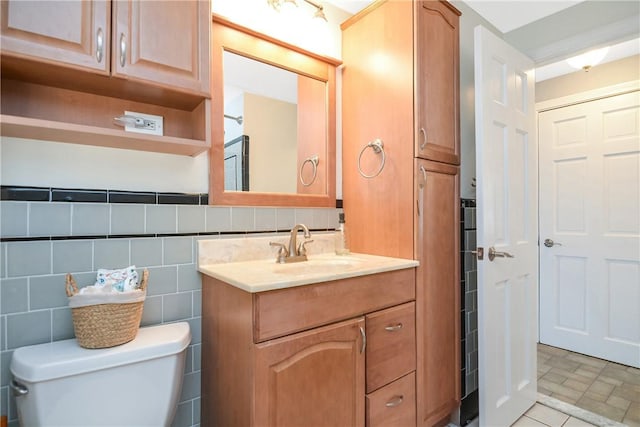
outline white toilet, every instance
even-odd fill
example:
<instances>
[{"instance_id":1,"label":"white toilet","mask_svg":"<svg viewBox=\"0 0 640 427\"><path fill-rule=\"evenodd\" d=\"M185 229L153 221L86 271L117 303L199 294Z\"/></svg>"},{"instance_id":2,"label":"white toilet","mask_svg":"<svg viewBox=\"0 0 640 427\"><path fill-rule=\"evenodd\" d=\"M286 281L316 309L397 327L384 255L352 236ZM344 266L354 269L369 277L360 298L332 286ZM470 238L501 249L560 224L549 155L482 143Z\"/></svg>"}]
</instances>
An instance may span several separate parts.
<instances>
[{"instance_id":1,"label":"white toilet","mask_svg":"<svg viewBox=\"0 0 640 427\"><path fill-rule=\"evenodd\" d=\"M134 340L122 345L105 349L85 349L80 347L74 339L19 348L14 352L10 367L13 379L10 385L15 396L20 424L26 426L168 426L173 420L181 391L186 351L191 339L189 324L182 322L141 328Z\"/></svg>"}]
</instances>

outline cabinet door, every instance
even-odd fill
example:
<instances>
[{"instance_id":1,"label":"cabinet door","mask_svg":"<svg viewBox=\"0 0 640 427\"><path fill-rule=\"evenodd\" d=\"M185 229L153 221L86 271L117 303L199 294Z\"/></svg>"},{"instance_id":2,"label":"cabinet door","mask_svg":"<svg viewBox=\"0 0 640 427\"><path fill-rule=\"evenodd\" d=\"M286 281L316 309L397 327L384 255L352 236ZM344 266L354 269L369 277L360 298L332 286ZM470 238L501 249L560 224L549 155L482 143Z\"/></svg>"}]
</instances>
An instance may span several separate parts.
<instances>
[{"instance_id":1,"label":"cabinet door","mask_svg":"<svg viewBox=\"0 0 640 427\"><path fill-rule=\"evenodd\" d=\"M364 319L358 318L319 328L256 345L255 388L254 402L255 408L254 425L275 427L303 425L316 426L364 426L364 352L363 345Z\"/></svg>"},{"instance_id":2,"label":"cabinet door","mask_svg":"<svg viewBox=\"0 0 640 427\"><path fill-rule=\"evenodd\" d=\"M416 211L417 227L416 254L420 264L417 269L416 292L417 402L419 426L431 426L443 419L458 405L460 393L460 310L459 211L459 167L422 160L416 160L416 188L417 206Z\"/></svg>"},{"instance_id":3,"label":"cabinet door","mask_svg":"<svg viewBox=\"0 0 640 427\"><path fill-rule=\"evenodd\" d=\"M431 1L416 1L417 26L416 31L416 90L417 108L415 144L416 157L460 165L459 152L459 40L458 19L459 13L445 2Z\"/></svg>"},{"instance_id":4,"label":"cabinet door","mask_svg":"<svg viewBox=\"0 0 640 427\"><path fill-rule=\"evenodd\" d=\"M173 89L181 89L188 92L209 95L209 36L211 24L210 1L205 0L166 1L117 0L113 4L114 22L112 40L112 74L120 77L140 79Z\"/></svg>"},{"instance_id":5,"label":"cabinet door","mask_svg":"<svg viewBox=\"0 0 640 427\"><path fill-rule=\"evenodd\" d=\"M0 36L2 54L75 67L107 74L109 70L109 59L108 48L110 37L110 1L27 1L9 0L0 2Z\"/></svg>"}]
</instances>

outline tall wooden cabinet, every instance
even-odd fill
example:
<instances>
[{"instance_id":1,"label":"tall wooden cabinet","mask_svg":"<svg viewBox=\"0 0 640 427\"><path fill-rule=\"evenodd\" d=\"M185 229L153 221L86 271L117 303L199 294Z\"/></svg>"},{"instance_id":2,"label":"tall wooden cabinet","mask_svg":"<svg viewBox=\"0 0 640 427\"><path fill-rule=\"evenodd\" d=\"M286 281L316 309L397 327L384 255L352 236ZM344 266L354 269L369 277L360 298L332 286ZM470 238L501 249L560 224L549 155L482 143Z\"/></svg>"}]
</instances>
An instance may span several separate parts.
<instances>
[{"instance_id":1,"label":"tall wooden cabinet","mask_svg":"<svg viewBox=\"0 0 640 427\"><path fill-rule=\"evenodd\" d=\"M417 426L444 425L459 404L460 384L459 194L459 170L458 11L444 1L377 1L343 24L343 86L342 101L343 139L343 194L348 236L352 251L415 259L421 263L416 271L416 392ZM384 154L375 149L376 140L383 144Z\"/></svg>"}]
</instances>

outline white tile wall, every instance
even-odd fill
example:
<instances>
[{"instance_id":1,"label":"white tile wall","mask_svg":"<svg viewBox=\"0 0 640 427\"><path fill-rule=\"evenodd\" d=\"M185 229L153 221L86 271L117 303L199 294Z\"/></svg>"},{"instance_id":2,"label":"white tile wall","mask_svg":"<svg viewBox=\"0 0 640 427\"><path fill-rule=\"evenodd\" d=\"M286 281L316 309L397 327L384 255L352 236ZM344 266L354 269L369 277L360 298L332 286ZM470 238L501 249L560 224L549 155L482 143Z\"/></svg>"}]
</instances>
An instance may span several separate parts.
<instances>
[{"instance_id":1,"label":"white tile wall","mask_svg":"<svg viewBox=\"0 0 640 427\"><path fill-rule=\"evenodd\" d=\"M192 338L184 374L182 392L174 426L198 426L200 421L201 313L201 280L196 268L196 236L135 237L151 234L236 232L286 230L298 223L305 223L310 229L333 229L337 224L338 210L322 208L211 207L207 206L29 202L0 201L0 237L7 239L0 246L0 414L8 414L10 426L17 426L17 416L13 398L7 389L10 378L9 366L12 353L18 347L74 337L71 316L64 290L64 277L67 272L71 272L80 286L93 283L97 268L115 268L133 264L151 272L141 325L145 326L174 321L188 321L191 327ZM47 238L39 241L9 241L13 238ZM62 236L68 236L69 240L57 240Z\"/></svg>"}]
</instances>

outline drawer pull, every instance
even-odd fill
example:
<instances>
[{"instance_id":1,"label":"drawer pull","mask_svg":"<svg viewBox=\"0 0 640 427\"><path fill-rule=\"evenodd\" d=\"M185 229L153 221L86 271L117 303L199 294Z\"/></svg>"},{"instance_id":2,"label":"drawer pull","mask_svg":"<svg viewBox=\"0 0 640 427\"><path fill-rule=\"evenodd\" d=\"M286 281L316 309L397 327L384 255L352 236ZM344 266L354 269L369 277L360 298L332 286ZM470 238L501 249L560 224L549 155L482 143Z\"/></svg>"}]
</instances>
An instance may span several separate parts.
<instances>
[{"instance_id":1,"label":"drawer pull","mask_svg":"<svg viewBox=\"0 0 640 427\"><path fill-rule=\"evenodd\" d=\"M361 354L365 352L366 348L367 338L366 340L366 335L365 331L363 327L360 327L360 332L362 339L362 345L360 351Z\"/></svg>"},{"instance_id":2,"label":"drawer pull","mask_svg":"<svg viewBox=\"0 0 640 427\"><path fill-rule=\"evenodd\" d=\"M385 329L386 331L390 332L394 332L399 330L402 329L403 325L402 323L398 323L398 324L390 326L386 326Z\"/></svg>"},{"instance_id":3,"label":"drawer pull","mask_svg":"<svg viewBox=\"0 0 640 427\"><path fill-rule=\"evenodd\" d=\"M399 395L401 396L396 396L390 400L384 405L387 407L396 407L400 405L403 401L403 395Z\"/></svg>"}]
</instances>

